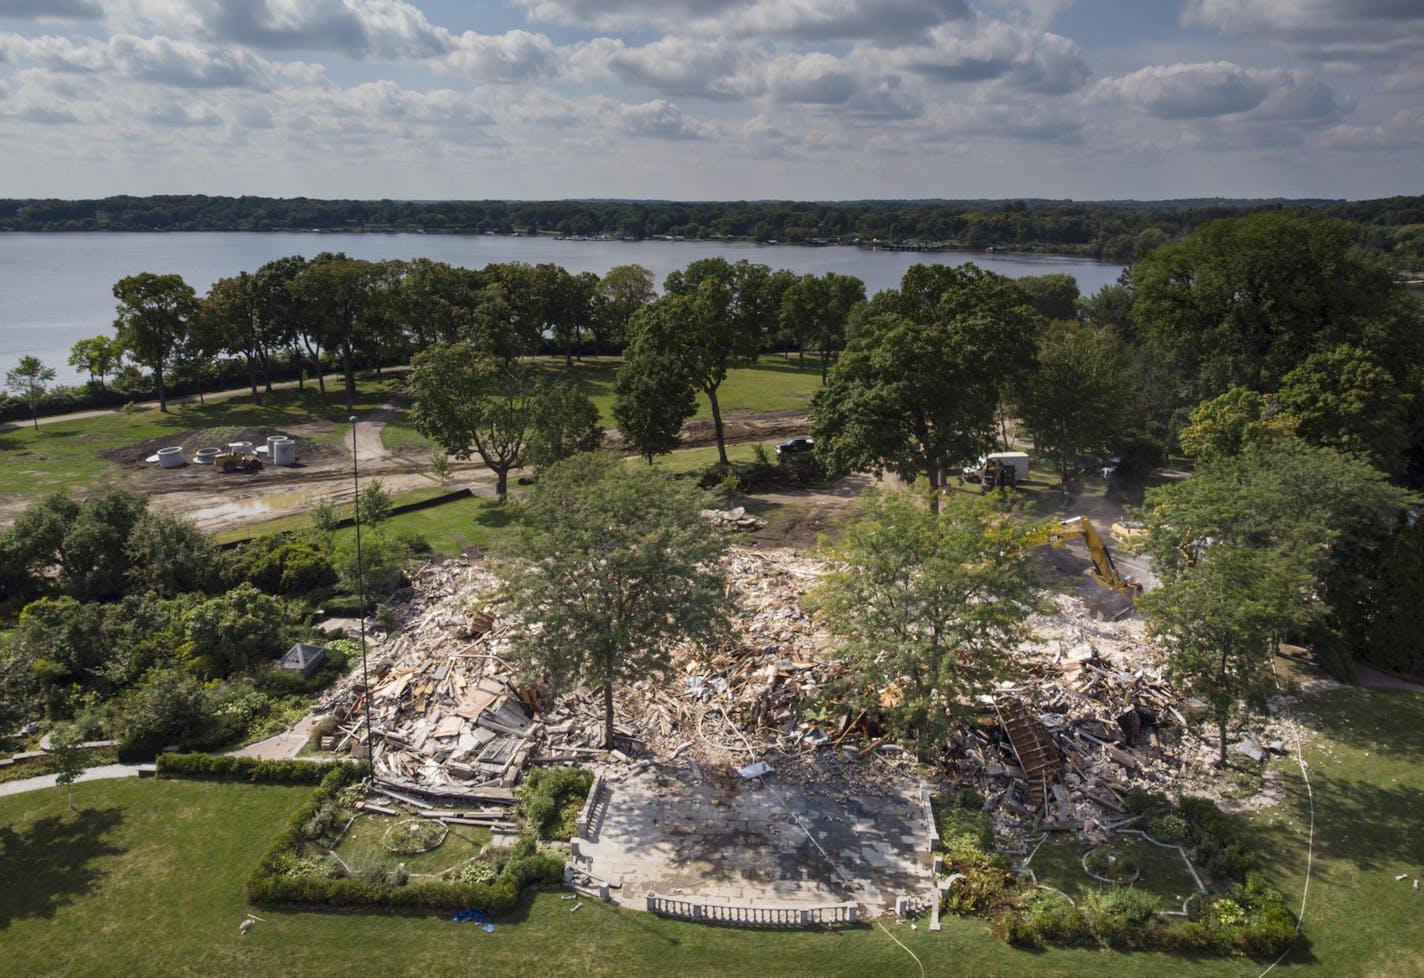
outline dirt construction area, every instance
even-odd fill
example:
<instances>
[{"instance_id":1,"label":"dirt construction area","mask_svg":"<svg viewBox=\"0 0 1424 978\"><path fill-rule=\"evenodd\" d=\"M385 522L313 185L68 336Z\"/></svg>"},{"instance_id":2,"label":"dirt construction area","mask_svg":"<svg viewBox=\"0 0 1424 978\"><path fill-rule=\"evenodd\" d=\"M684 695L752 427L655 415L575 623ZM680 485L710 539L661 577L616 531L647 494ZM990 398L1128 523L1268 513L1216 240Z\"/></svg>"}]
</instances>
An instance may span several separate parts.
<instances>
[{"instance_id":1,"label":"dirt construction area","mask_svg":"<svg viewBox=\"0 0 1424 978\"><path fill-rule=\"evenodd\" d=\"M276 429L235 429L223 432L222 444L214 444L213 432L193 431L134 444L105 452L102 456L127 476L123 484L150 494L156 507L193 520L201 529L216 532L306 513L319 501L349 505L353 495L352 426L318 421ZM441 486L431 469L429 448L386 448L380 433L398 408L388 405L361 418L355 427L356 470L361 483L378 478L392 495ZM253 472L220 473L192 461L199 449L242 440L264 446L269 435L285 435L297 441L297 462L291 466L264 465ZM808 421L803 411L789 411L760 415L732 412L723 421L728 444L775 440L806 433ZM447 488L471 488L477 495L494 496L494 476L476 457L467 461L453 460ZM688 423L682 435L685 450L715 445L711 421L701 420ZM182 445L189 463L179 469L164 469L146 460L165 446ZM0 508L0 524L11 523L27 503L21 500ZM614 432L608 442L616 450L624 448ZM338 443L332 440L338 426L347 429Z\"/></svg>"}]
</instances>

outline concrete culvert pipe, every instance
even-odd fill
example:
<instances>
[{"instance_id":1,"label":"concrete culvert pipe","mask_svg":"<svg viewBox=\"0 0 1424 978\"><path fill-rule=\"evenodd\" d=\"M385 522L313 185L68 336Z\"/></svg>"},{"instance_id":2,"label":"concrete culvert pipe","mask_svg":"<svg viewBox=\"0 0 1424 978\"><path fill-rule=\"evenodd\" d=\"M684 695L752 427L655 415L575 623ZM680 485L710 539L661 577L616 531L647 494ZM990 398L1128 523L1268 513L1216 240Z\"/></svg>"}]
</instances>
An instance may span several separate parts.
<instances>
[{"instance_id":1,"label":"concrete culvert pipe","mask_svg":"<svg viewBox=\"0 0 1424 978\"><path fill-rule=\"evenodd\" d=\"M194 462L201 464L211 465L215 456L221 453L222 449L214 447L200 449L196 452Z\"/></svg>"},{"instance_id":2,"label":"concrete culvert pipe","mask_svg":"<svg viewBox=\"0 0 1424 978\"><path fill-rule=\"evenodd\" d=\"M234 455L240 455L249 456L254 454L253 442L248 441L240 441L238 442L229 443L229 452Z\"/></svg>"},{"instance_id":3,"label":"concrete culvert pipe","mask_svg":"<svg viewBox=\"0 0 1424 978\"><path fill-rule=\"evenodd\" d=\"M183 447L164 447L158 451L158 463L161 468L180 468L186 464Z\"/></svg>"},{"instance_id":4,"label":"concrete culvert pipe","mask_svg":"<svg viewBox=\"0 0 1424 978\"><path fill-rule=\"evenodd\" d=\"M269 442L269 451L272 464L280 466L290 466L296 463L296 442L290 438L284 437L280 440L275 442Z\"/></svg>"}]
</instances>

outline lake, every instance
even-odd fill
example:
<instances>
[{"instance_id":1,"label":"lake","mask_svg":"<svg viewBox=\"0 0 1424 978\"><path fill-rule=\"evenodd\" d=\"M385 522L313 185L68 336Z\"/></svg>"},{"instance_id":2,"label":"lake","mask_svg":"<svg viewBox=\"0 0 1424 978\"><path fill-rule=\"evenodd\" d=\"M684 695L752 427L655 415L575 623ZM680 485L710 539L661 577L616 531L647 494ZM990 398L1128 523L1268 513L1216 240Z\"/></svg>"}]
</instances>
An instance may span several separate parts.
<instances>
[{"instance_id":1,"label":"lake","mask_svg":"<svg viewBox=\"0 0 1424 978\"><path fill-rule=\"evenodd\" d=\"M56 369L60 383L77 383L88 378L66 366L70 347L78 339L111 334L115 305L111 287L119 279L142 272L179 273L201 296L218 278L253 271L268 261L295 253L309 258L327 250L367 260L427 258L476 269L493 262L557 263L573 273L588 271L601 275L617 264L641 264L654 272L660 284L668 273L701 258L745 259L802 274L840 273L861 278L870 294L897 286L903 273L914 264L960 264L970 261L1011 278L1060 272L1074 275L1084 296L1117 280L1123 266L1078 258L951 252L929 253L874 251L851 247L814 247L702 241L579 241L540 237L385 234L204 232L188 233L8 233L0 233L0 371L11 369L23 354L32 354Z\"/></svg>"}]
</instances>

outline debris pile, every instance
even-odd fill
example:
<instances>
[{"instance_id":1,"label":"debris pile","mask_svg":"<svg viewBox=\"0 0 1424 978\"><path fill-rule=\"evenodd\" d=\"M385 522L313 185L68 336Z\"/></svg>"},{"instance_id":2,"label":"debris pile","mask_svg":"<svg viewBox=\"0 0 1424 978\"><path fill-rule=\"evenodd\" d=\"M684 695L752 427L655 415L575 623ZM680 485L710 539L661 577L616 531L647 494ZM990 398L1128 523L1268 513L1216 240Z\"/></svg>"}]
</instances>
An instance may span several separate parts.
<instances>
[{"instance_id":1,"label":"debris pile","mask_svg":"<svg viewBox=\"0 0 1424 978\"><path fill-rule=\"evenodd\" d=\"M578 691L552 699L542 688L522 689L503 654L512 622L492 618L481 601L496 583L477 560L430 564L414 575L415 596L402 610L406 624L371 655L371 698L377 775L397 790L463 803L507 798L529 764L604 762L635 764L679 758L735 791L737 771L764 761L782 778L813 780L851 764L864 779L910 770L913 761L899 745L822 693L840 678L844 667L830 657L831 639L803 610L802 597L819 579L819 562L789 551L734 550L725 557L734 608L730 638L721 648L681 648L668 675L627 685L617 691L614 751L604 752L603 698L599 691ZM1135 788L1165 790L1183 766L1179 735L1186 722L1137 621L1094 622L1079 601L1063 596L1056 612L1033 622L1039 638L1014 652L1023 678L986 698L979 718L954 738L943 760L960 781L978 786L1003 827L1040 822L1082 827L1087 820L1108 828L1122 819L1125 795ZM342 719L336 750L365 745L365 701L358 672L328 697L327 708ZM1008 703L1042 732L1047 766L1030 778L1001 714Z\"/></svg>"}]
</instances>

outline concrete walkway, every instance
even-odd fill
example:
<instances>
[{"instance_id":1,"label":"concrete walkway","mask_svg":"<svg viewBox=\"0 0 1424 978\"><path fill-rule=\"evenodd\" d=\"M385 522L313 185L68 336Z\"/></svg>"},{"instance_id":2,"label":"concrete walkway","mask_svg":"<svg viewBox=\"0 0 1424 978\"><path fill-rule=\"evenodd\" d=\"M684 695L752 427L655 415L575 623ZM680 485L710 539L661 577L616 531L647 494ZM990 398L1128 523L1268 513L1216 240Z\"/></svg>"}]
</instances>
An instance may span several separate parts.
<instances>
[{"instance_id":1,"label":"concrete walkway","mask_svg":"<svg viewBox=\"0 0 1424 978\"><path fill-rule=\"evenodd\" d=\"M111 764L98 766L87 770L80 775L76 783L82 782L139 776L142 770L153 770L153 764ZM14 795L57 786L57 775L49 774L0 784L0 796Z\"/></svg>"},{"instance_id":2,"label":"concrete walkway","mask_svg":"<svg viewBox=\"0 0 1424 978\"><path fill-rule=\"evenodd\" d=\"M1363 663L1356 663L1356 674L1360 685L1373 688L1396 688L1409 690L1418 693L1424 693L1424 685L1381 672Z\"/></svg>"}]
</instances>

